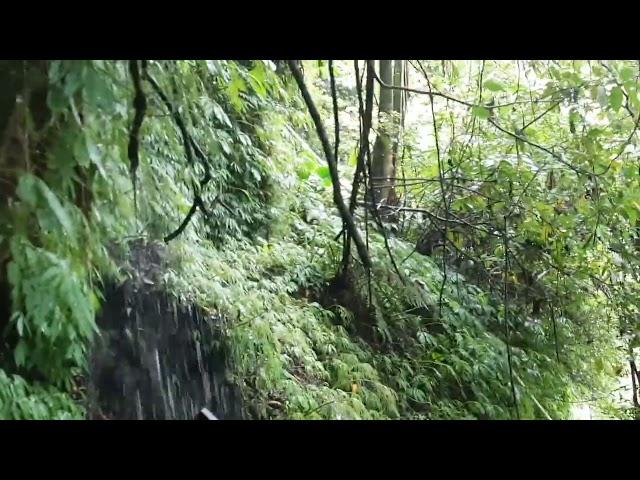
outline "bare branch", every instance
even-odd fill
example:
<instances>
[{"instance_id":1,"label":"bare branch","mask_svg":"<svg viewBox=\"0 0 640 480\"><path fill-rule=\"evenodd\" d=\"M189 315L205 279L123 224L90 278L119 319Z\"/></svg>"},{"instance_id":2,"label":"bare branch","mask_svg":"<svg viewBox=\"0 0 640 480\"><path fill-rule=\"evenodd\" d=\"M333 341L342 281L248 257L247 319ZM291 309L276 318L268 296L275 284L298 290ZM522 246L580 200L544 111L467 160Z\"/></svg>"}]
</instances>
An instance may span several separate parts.
<instances>
[{"instance_id":1,"label":"bare branch","mask_svg":"<svg viewBox=\"0 0 640 480\"><path fill-rule=\"evenodd\" d=\"M332 181L334 202L347 228L348 232L353 239L361 261L366 269L370 269L372 265L368 252L351 214L342 196L339 179L336 161L334 157L328 137L319 113L312 99L304 81L302 73L295 61L289 59L288 64L313 120L325 154L329 169Z\"/></svg>"}]
</instances>

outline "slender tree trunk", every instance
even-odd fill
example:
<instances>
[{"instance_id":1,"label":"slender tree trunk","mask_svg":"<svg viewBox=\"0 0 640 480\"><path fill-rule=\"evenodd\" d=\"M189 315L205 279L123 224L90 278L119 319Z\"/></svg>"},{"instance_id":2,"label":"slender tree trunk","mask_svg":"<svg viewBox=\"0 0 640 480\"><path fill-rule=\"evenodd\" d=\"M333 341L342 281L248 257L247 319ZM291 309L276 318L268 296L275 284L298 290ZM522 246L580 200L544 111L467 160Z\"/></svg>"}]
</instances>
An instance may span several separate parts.
<instances>
[{"instance_id":1,"label":"slender tree trunk","mask_svg":"<svg viewBox=\"0 0 640 480\"><path fill-rule=\"evenodd\" d=\"M378 134L373 148L371 180L373 195L373 200L375 204L386 201L393 183L390 178L394 176L393 172L391 127L390 116L393 110L393 89L380 88L378 119ZM380 71L379 75L382 82L390 85L393 84L393 60L379 60L379 67Z\"/></svg>"},{"instance_id":2,"label":"slender tree trunk","mask_svg":"<svg viewBox=\"0 0 640 480\"><path fill-rule=\"evenodd\" d=\"M388 204L395 204L397 200L395 190L395 180L397 167L398 147L404 110L404 91L385 88L380 88L378 133L373 151L372 166L373 201L377 204L382 201ZM404 60L380 60L380 80L389 85L402 86L403 82L404 66Z\"/></svg>"},{"instance_id":3,"label":"slender tree trunk","mask_svg":"<svg viewBox=\"0 0 640 480\"><path fill-rule=\"evenodd\" d=\"M633 358L633 351L634 350L630 349L630 358L629 362L631 374L632 384L632 388L633 404L636 409L640 409L640 403L638 399L638 391L640 387L637 382L640 381L640 372L638 372L635 362Z\"/></svg>"},{"instance_id":4,"label":"slender tree trunk","mask_svg":"<svg viewBox=\"0 0 640 480\"><path fill-rule=\"evenodd\" d=\"M404 60L394 60L394 80L393 82L394 86L403 86L404 68ZM393 111L398 113L401 120L403 111L404 96L405 92L401 90L393 90Z\"/></svg>"},{"instance_id":5,"label":"slender tree trunk","mask_svg":"<svg viewBox=\"0 0 640 480\"><path fill-rule=\"evenodd\" d=\"M397 177L399 157L399 146L404 124L404 118L405 92L401 90L393 90L393 110L394 114L393 131L392 164L392 177ZM394 60L394 86L403 86L405 65L405 61L401 60ZM392 181L387 201L389 205L397 205L399 202L395 187L395 180Z\"/></svg>"}]
</instances>

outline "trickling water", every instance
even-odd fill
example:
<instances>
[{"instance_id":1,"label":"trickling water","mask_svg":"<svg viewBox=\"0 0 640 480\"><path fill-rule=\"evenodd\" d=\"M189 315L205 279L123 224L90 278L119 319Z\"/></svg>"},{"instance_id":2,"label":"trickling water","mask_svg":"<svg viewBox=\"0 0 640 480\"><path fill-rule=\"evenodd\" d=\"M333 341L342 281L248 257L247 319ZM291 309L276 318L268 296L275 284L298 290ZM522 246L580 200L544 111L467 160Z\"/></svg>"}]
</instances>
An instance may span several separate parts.
<instances>
[{"instance_id":1,"label":"trickling water","mask_svg":"<svg viewBox=\"0 0 640 480\"><path fill-rule=\"evenodd\" d=\"M102 336L96 343L92 357L88 385L90 417L116 419L193 419L202 408L208 408L218 419L240 419L245 417L238 391L228 380L224 353L215 346L216 334L215 327L220 318L207 317L197 308L181 305L164 293L153 289L154 282L145 277L145 282L130 281L121 286L108 289L105 295L105 301L98 323Z\"/></svg>"}]
</instances>

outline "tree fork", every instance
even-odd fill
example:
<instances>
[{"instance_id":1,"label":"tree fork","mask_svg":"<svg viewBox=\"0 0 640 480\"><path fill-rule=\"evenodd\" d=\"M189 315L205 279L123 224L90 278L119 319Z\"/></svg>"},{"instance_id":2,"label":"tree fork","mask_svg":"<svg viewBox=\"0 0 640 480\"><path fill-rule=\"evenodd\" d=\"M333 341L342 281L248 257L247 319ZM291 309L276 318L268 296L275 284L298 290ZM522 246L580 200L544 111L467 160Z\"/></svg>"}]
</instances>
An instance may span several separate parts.
<instances>
[{"instance_id":1,"label":"tree fork","mask_svg":"<svg viewBox=\"0 0 640 480\"><path fill-rule=\"evenodd\" d=\"M356 205L358 192L361 178L365 172L365 157L369 148L369 132L370 132L373 107L373 77L369 71L372 67L369 61L366 62L367 74L365 88L365 101L363 106L362 93L362 84L359 72L358 61L354 60L354 66L356 77L356 86L358 94L359 108L359 113L361 120L360 142L356 166L356 171L354 175L349 206L349 213L353 215ZM348 269L351 247L351 237L346 235L344 244L342 264L343 272ZM344 225L342 230L340 236L344 231Z\"/></svg>"},{"instance_id":2,"label":"tree fork","mask_svg":"<svg viewBox=\"0 0 640 480\"><path fill-rule=\"evenodd\" d=\"M316 128L317 133L320 139L329 169L333 188L333 199L345 225L349 234L353 239L361 261L366 269L370 271L371 265L371 261L366 247L344 200L341 193L337 165L327 134L318 111L312 99L304 81L301 71L296 62L292 60L287 60L288 64L291 71L305 102Z\"/></svg>"}]
</instances>

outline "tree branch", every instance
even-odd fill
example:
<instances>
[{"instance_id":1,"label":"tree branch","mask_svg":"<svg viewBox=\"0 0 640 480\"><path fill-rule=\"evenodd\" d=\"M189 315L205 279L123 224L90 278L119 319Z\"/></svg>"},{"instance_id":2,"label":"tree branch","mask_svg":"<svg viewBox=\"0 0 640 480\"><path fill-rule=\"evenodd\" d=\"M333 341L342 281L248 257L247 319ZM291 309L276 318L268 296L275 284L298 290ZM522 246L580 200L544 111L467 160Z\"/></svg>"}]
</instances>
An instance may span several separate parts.
<instances>
[{"instance_id":1,"label":"tree branch","mask_svg":"<svg viewBox=\"0 0 640 480\"><path fill-rule=\"evenodd\" d=\"M578 174L593 175L593 173L583 169L575 166L563 159L562 156L556 153L545 147L530 141L521 135L509 131L505 129L498 124L492 119L488 119L488 122L492 124L496 128L500 131L510 136L527 144L545 152L552 156L555 160L562 164L566 166Z\"/></svg>"},{"instance_id":2,"label":"tree branch","mask_svg":"<svg viewBox=\"0 0 640 480\"><path fill-rule=\"evenodd\" d=\"M361 261L366 269L369 271L372 265L368 252L351 214L342 196L339 179L336 161L333 154L330 143L319 113L312 99L304 81L302 73L296 62L292 60L288 60L287 62L313 120L325 154L329 169L332 181L334 202L347 228L348 232L353 239Z\"/></svg>"},{"instance_id":3,"label":"tree branch","mask_svg":"<svg viewBox=\"0 0 640 480\"><path fill-rule=\"evenodd\" d=\"M193 184L194 196L193 203L186 217L176 230L164 238L165 243L167 243L175 238L183 232L198 208L208 216L208 212L201 197L202 192L204 188L212 178L209 160L202 150L189 133L183 120L179 112L173 105L154 78L145 70L145 78L151 85L153 89L163 102L173 118L181 134L186 157L189 165L194 165L193 156L194 151L201 162L205 171L205 175L199 182L199 189ZM220 200L216 199L220 204L232 214L232 210Z\"/></svg>"},{"instance_id":4,"label":"tree branch","mask_svg":"<svg viewBox=\"0 0 640 480\"><path fill-rule=\"evenodd\" d=\"M382 81L374 71L374 77L381 87L389 89L405 91L406 92L432 96L440 97L471 108L481 106L485 108L492 109L501 108L514 105L528 103L532 103L528 101L517 101L494 105L491 106L481 105L465 101L451 96L441 92L429 90L429 91L406 87L396 86L390 85ZM546 101L539 99L532 102L535 103L541 103ZM553 100L549 100L549 102L553 102Z\"/></svg>"},{"instance_id":5,"label":"tree branch","mask_svg":"<svg viewBox=\"0 0 640 480\"><path fill-rule=\"evenodd\" d=\"M191 219L196 212L201 202L199 197L196 197L187 215L180 225L175 231L168 235L163 239L166 244L181 234L185 229L189 223Z\"/></svg>"},{"instance_id":6,"label":"tree branch","mask_svg":"<svg viewBox=\"0 0 640 480\"><path fill-rule=\"evenodd\" d=\"M139 133L145 116L147 104L146 97L142 88L138 60L129 60L129 69L133 82L135 94L133 103L135 111L133 122L129 137L128 152L128 156L130 163L130 172L132 180L134 199L134 207L137 212L137 187L136 176L139 165ZM146 61L142 61L142 66L144 71L146 65Z\"/></svg>"}]
</instances>

